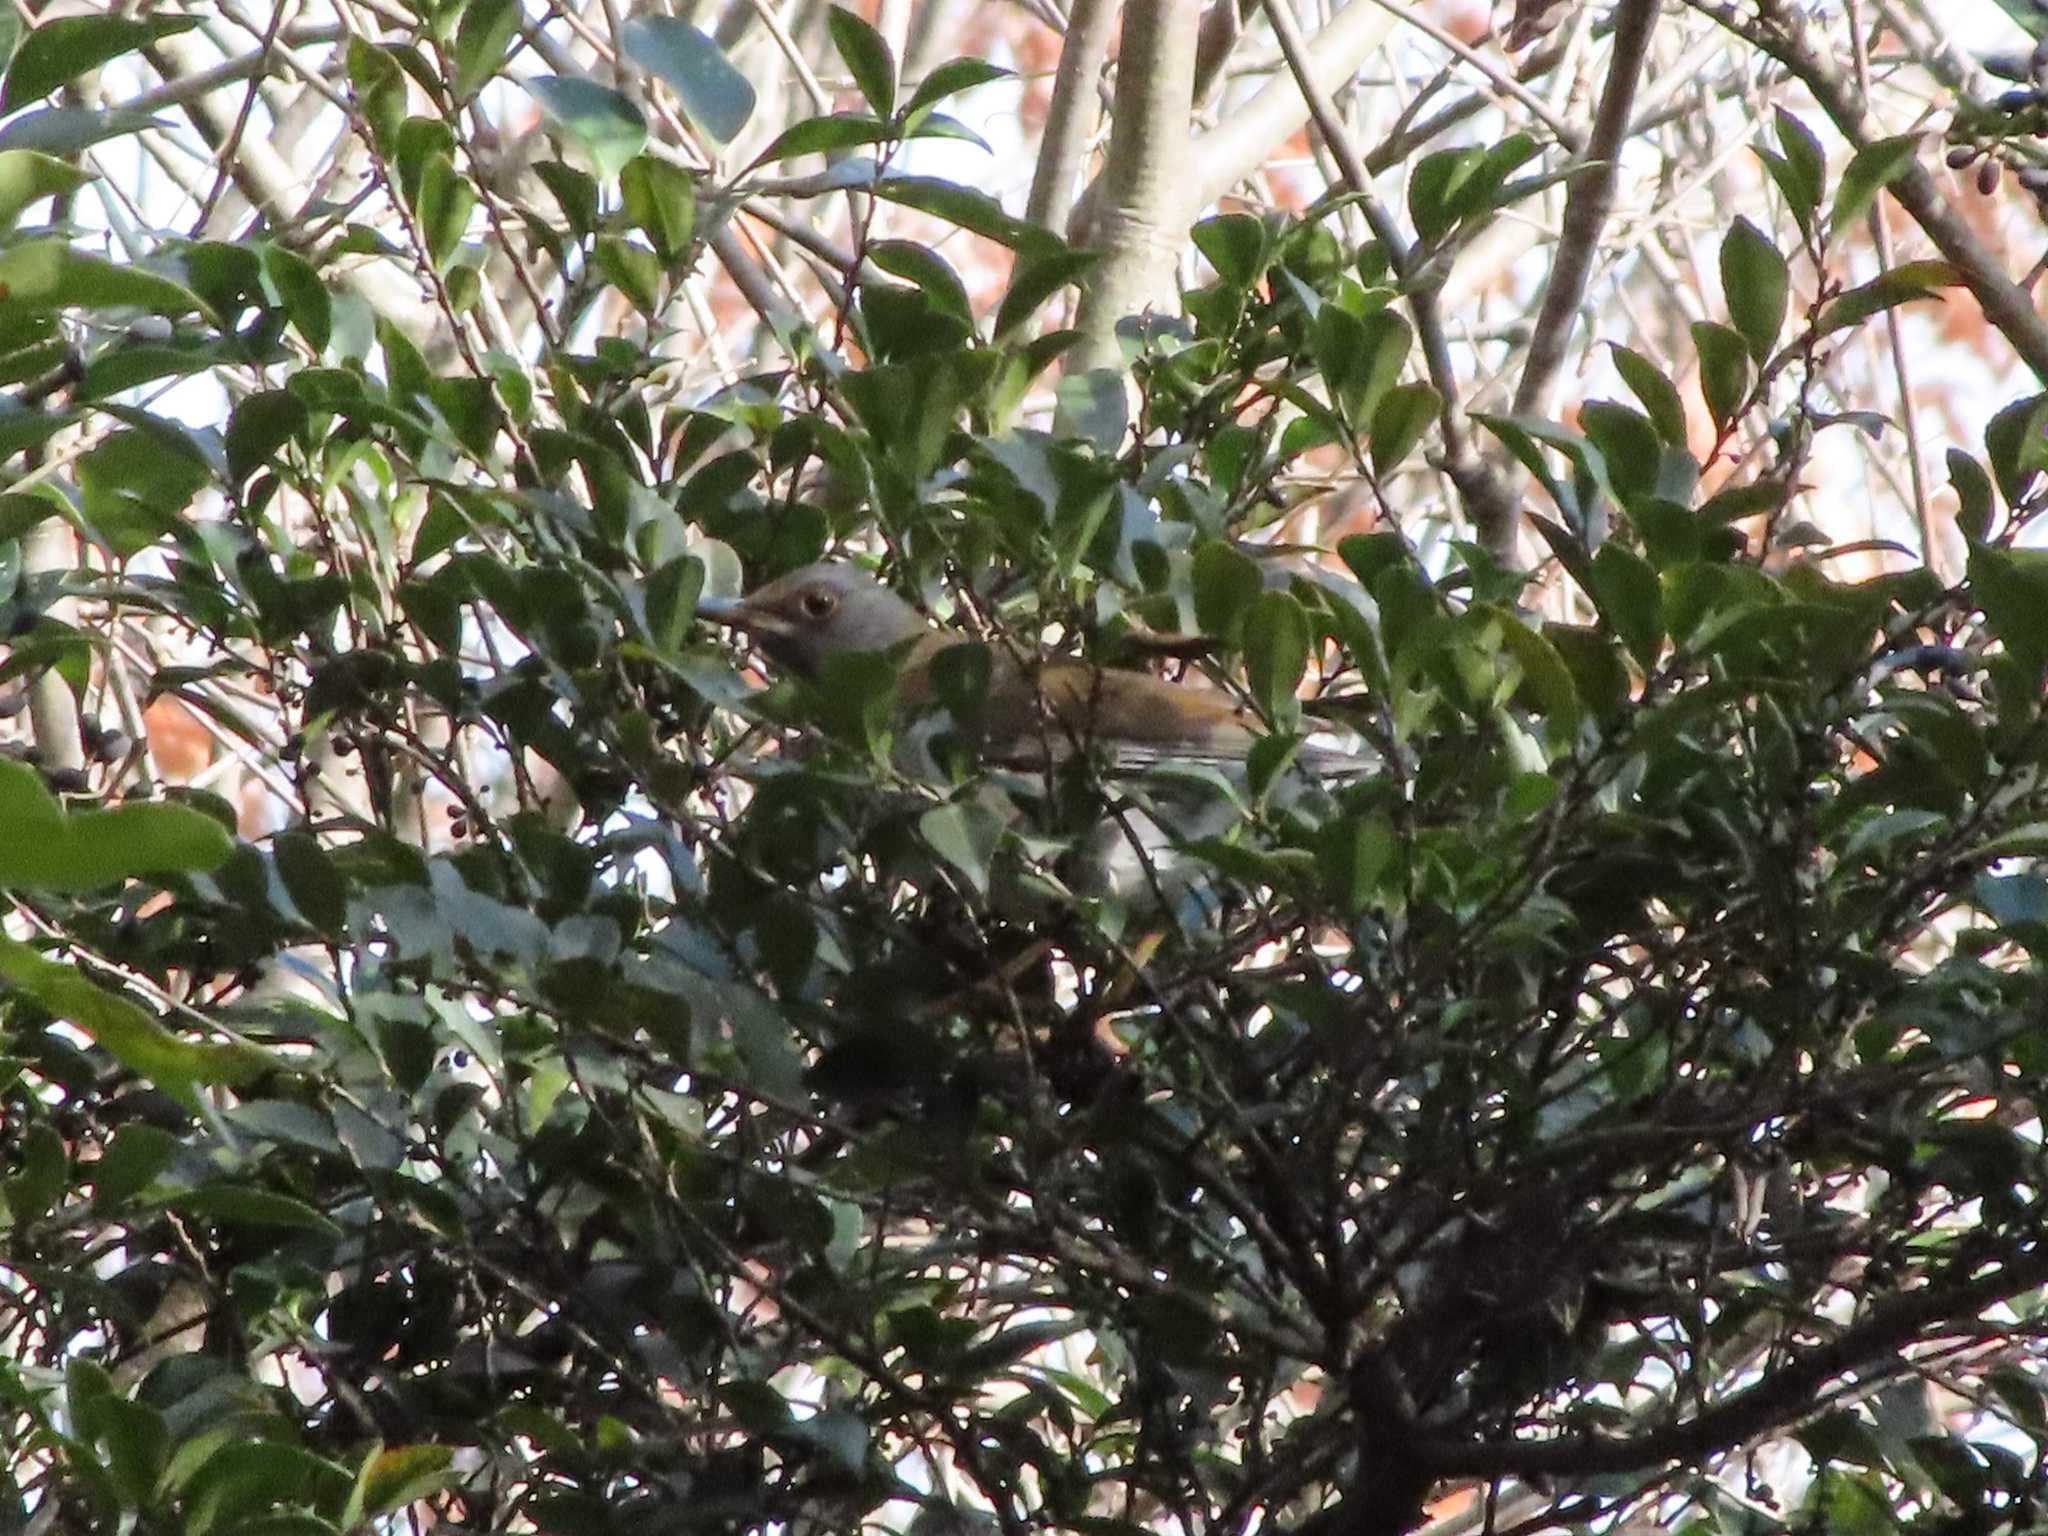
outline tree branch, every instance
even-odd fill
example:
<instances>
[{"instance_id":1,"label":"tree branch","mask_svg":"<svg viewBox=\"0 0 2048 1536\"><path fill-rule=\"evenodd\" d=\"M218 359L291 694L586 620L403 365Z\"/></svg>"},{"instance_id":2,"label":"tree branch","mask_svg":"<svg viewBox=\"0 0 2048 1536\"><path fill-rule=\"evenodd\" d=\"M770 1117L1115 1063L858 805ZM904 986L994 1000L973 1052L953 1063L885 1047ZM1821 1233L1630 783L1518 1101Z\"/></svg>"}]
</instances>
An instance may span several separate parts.
<instances>
[{"instance_id":1,"label":"tree branch","mask_svg":"<svg viewBox=\"0 0 2048 1536\"><path fill-rule=\"evenodd\" d=\"M1991 323L2001 332L2040 379L2048 383L2048 330L2028 291L2012 281L1994 255L1977 240L1962 217L1946 201L1929 171L1916 160L1891 184L1890 191L1946 259L1956 267ZM1805 85L1845 139L1859 150L1875 140L1868 117L1850 79L1837 64L1808 45L1805 18L1771 0L1760 0L1761 26L1746 27L1729 7L1690 0L1712 18L1773 57Z\"/></svg>"},{"instance_id":2,"label":"tree branch","mask_svg":"<svg viewBox=\"0 0 2048 1536\"><path fill-rule=\"evenodd\" d=\"M1551 388L1564 357L1576 315L1583 300L1598 243L1613 204L1621 147L1627 135L1637 89L1661 0L1623 0L1617 9L1609 68L1592 133L1578 161L1580 172L1569 184L1558 246L1514 401L1516 414L1547 414Z\"/></svg>"},{"instance_id":3,"label":"tree branch","mask_svg":"<svg viewBox=\"0 0 2048 1536\"><path fill-rule=\"evenodd\" d=\"M1197 0L1131 0L1124 13L1111 140L1093 223L1106 257L1091 275L1081 301L1078 323L1082 336L1068 364L1075 373L1123 366L1116 326L1125 318L1170 301L1173 274L1191 208L1184 182L1188 153L1199 8Z\"/></svg>"},{"instance_id":4,"label":"tree branch","mask_svg":"<svg viewBox=\"0 0 2048 1536\"><path fill-rule=\"evenodd\" d=\"M1100 122L1100 96L1096 85L1108 48L1110 30L1119 11L1118 0L1075 0L1055 77L1045 129L1027 203L1026 218L1037 225L1056 230L1064 227L1078 195L1076 188L1088 147Z\"/></svg>"},{"instance_id":5,"label":"tree branch","mask_svg":"<svg viewBox=\"0 0 2048 1536\"><path fill-rule=\"evenodd\" d=\"M1638 1471L1673 1462L1692 1462L1739 1445L1802 1415L1829 1383L1864 1364L1898 1352L1932 1328L1975 1316L1992 1306L2048 1283L2048 1245L2039 1245L1985 1276L1947 1284L1938 1283L1891 1297L1835 1339L1806 1351L1752 1385L1689 1419L1631 1438L1576 1434L1533 1440L1418 1443L1416 1458L1440 1477L1577 1476Z\"/></svg>"}]
</instances>

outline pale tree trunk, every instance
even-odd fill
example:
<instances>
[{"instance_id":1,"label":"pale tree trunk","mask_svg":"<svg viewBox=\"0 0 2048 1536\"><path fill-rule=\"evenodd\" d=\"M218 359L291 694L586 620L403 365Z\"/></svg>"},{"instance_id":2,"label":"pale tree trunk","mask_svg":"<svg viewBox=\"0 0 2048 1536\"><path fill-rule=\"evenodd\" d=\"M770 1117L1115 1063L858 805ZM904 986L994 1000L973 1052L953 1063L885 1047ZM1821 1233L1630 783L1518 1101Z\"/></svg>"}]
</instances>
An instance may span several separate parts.
<instances>
[{"instance_id":1,"label":"pale tree trunk","mask_svg":"<svg viewBox=\"0 0 2048 1536\"><path fill-rule=\"evenodd\" d=\"M1187 197L1191 116L1200 14L1198 0L1133 0L1124 13L1111 137L1093 224L1094 244L1105 253L1081 300L1078 324L1083 335L1070 359L1074 370L1117 369L1123 364L1116 326L1128 316L1175 307L1174 269L1193 207Z\"/></svg>"}]
</instances>

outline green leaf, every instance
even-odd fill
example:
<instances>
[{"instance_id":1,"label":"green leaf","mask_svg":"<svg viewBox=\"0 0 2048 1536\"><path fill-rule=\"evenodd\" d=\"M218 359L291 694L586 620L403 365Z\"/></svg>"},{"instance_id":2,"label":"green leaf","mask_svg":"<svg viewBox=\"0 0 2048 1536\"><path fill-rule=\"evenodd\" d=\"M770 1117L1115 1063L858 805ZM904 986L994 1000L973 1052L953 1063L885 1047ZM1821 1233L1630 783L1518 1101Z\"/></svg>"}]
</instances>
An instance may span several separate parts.
<instances>
[{"instance_id":1,"label":"green leaf","mask_svg":"<svg viewBox=\"0 0 2048 1536\"><path fill-rule=\"evenodd\" d=\"M477 201L476 191L456 169L450 156L438 153L427 156L422 167L415 208L416 216L429 258L437 269L444 269L460 245Z\"/></svg>"},{"instance_id":2,"label":"green leaf","mask_svg":"<svg viewBox=\"0 0 2048 1536\"><path fill-rule=\"evenodd\" d=\"M979 58L956 58L938 66L921 81L904 109L905 119L914 119L921 110L949 97L998 80L1014 78L1012 71Z\"/></svg>"},{"instance_id":3,"label":"green leaf","mask_svg":"<svg viewBox=\"0 0 2048 1536\"><path fill-rule=\"evenodd\" d=\"M666 264L674 265L690 247L696 234L696 181L686 170L644 154L627 163L620 175L621 196L628 221L646 234L656 253Z\"/></svg>"},{"instance_id":4,"label":"green leaf","mask_svg":"<svg viewBox=\"0 0 2048 1536\"><path fill-rule=\"evenodd\" d=\"M0 980L32 996L46 1011L83 1031L124 1066L168 1092L188 1101L193 1086L240 1085L280 1068L281 1063L255 1047L237 1043L197 1043L181 1038L129 1000L96 986L73 967L49 960L18 942L0 936Z\"/></svg>"},{"instance_id":5,"label":"green leaf","mask_svg":"<svg viewBox=\"0 0 2048 1536\"><path fill-rule=\"evenodd\" d=\"M1813 222L1825 193L1826 157L1817 137L1798 117L1780 107L1775 110L1774 131L1783 150L1788 179L1780 179L1780 186L1795 217L1808 234L1813 233Z\"/></svg>"},{"instance_id":6,"label":"green leaf","mask_svg":"<svg viewBox=\"0 0 2048 1536\"><path fill-rule=\"evenodd\" d=\"M298 397L285 390L261 391L240 401L231 412L224 436L230 479L235 488L243 487L254 470L267 465L282 446L307 432L310 412Z\"/></svg>"},{"instance_id":7,"label":"green leaf","mask_svg":"<svg viewBox=\"0 0 2048 1536\"><path fill-rule=\"evenodd\" d=\"M836 151L891 141L897 135L891 125L866 113L842 113L799 121L777 136L752 164L757 167L808 154L830 154Z\"/></svg>"},{"instance_id":8,"label":"green leaf","mask_svg":"<svg viewBox=\"0 0 2048 1536\"><path fill-rule=\"evenodd\" d=\"M1348 424L1360 426L1369 422L1380 400L1398 379L1413 340L1413 329L1404 318L1388 309L1360 318L1337 304L1324 304L1312 325L1311 346L1333 403Z\"/></svg>"},{"instance_id":9,"label":"green leaf","mask_svg":"<svg viewBox=\"0 0 2048 1536\"><path fill-rule=\"evenodd\" d=\"M333 938L343 934L349 882L312 834L296 830L278 834L271 847L279 876L298 914L317 931Z\"/></svg>"},{"instance_id":10,"label":"green leaf","mask_svg":"<svg viewBox=\"0 0 2048 1536\"><path fill-rule=\"evenodd\" d=\"M375 1517L395 1513L451 1485L454 1475L451 1470L453 1448L437 1444L416 1444L401 1447L376 1449L365 1458L351 1502L352 1517L347 1522L351 1528L364 1517Z\"/></svg>"},{"instance_id":11,"label":"green leaf","mask_svg":"<svg viewBox=\"0 0 2048 1536\"><path fill-rule=\"evenodd\" d=\"M153 1407L119 1396L111 1396L101 1405L100 1430L106 1447L108 1472L126 1507L139 1509L149 1506L169 1459L171 1436L164 1416Z\"/></svg>"},{"instance_id":12,"label":"green leaf","mask_svg":"<svg viewBox=\"0 0 2048 1536\"><path fill-rule=\"evenodd\" d=\"M647 138L646 120L637 106L615 91L588 80L572 77L548 76L521 82L535 98L548 122L585 152L601 180L614 180L625 165L644 149Z\"/></svg>"},{"instance_id":13,"label":"green leaf","mask_svg":"<svg viewBox=\"0 0 2048 1536\"><path fill-rule=\"evenodd\" d=\"M746 75L733 66L715 40L688 22L667 16L641 15L627 22L621 32L622 47L629 58L661 79L673 91L694 129L720 146L730 145L744 129L756 107L756 92Z\"/></svg>"},{"instance_id":14,"label":"green leaf","mask_svg":"<svg viewBox=\"0 0 2048 1536\"><path fill-rule=\"evenodd\" d=\"M1190 233L1193 242L1222 280L1241 292L1248 291L1264 272L1270 245L1268 230L1263 220L1249 213L1230 213L1211 217L1198 222Z\"/></svg>"},{"instance_id":15,"label":"green leaf","mask_svg":"<svg viewBox=\"0 0 2048 1536\"><path fill-rule=\"evenodd\" d=\"M263 282L267 297L284 309L290 320L316 356L325 352L332 335L332 299L314 266L295 252L275 244L265 246L261 254Z\"/></svg>"},{"instance_id":16,"label":"green leaf","mask_svg":"<svg viewBox=\"0 0 2048 1536\"><path fill-rule=\"evenodd\" d=\"M2008 403L1993 414L1983 431L1986 452L1994 478L2008 505L2016 505L2027 493L2038 475L2048 467L2048 394L2038 394Z\"/></svg>"},{"instance_id":17,"label":"green leaf","mask_svg":"<svg viewBox=\"0 0 2048 1536\"><path fill-rule=\"evenodd\" d=\"M1498 625L1504 645L1520 667L1537 709L1567 733L1576 730L1582 711L1573 675L1556 648L1543 635L1506 609L1488 610Z\"/></svg>"},{"instance_id":18,"label":"green leaf","mask_svg":"<svg viewBox=\"0 0 2048 1536\"><path fill-rule=\"evenodd\" d=\"M2048 553L2032 550L1999 550L1980 544L1971 548L1966 568L1970 592L1983 613L1989 629L2030 673L2037 676L2048 663Z\"/></svg>"},{"instance_id":19,"label":"green leaf","mask_svg":"<svg viewBox=\"0 0 2048 1536\"><path fill-rule=\"evenodd\" d=\"M43 109L19 115L0 129L0 151L31 150L55 156L72 155L98 142L151 129L170 130L174 125L169 120L153 118L145 113L121 109L101 110L68 107Z\"/></svg>"},{"instance_id":20,"label":"green leaf","mask_svg":"<svg viewBox=\"0 0 2048 1536\"><path fill-rule=\"evenodd\" d=\"M1411 174L1408 192L1409 215L1422 242L1434 243L1456 225L1459 215L1458 192L1480 170L1486 154L1475 146L1436 151L1420 159Z\"/></svg>"},{"instance_id":21,"label":"green leaf","mask_svg":"<svg viewBox=\"0 0 2048 1536\"><path fill-rule=\"evenodd\" d=\"M1039 227L1008 215L992 196L939 178L891 174L874 183L872 191L883 199L926 212L1024 254L1038 254L1060 247L1056 237Z\"/></svg>"},{"instance_id":22,"label":"green leaf","mask_svg":"<svg viewBox=\"0 0 2048 1536\"><path fill-rule=\"evenodd\" d=\"M510 47L524 20L522 0L470 0L462 12L455 45L456 69L454 87L457 98L466 102L503 68L508 60Z\"/></svg>"},{"instance_id":23,"label":"green leaf","mask_svg":"<svg viewBox=\"0 0 2048 1536\"><path fill-rule=\"evenodd\" d=\"M950 264L927 246L904 240L876 241L868 247L869 258L882 270L915 283L929 301L932 309L958 321L971 332L973 321L972 307L965 286Z\"/></svg>"},{"instance_id":24,"label":"green leaf","mask_svg":"<svg viewBox=\"0 0 2048 1536\"><path fill-rule=\"evenodd\" d=\"M0 150L0 233L11 230L24 209L38 200L70 192L94 178L91 173L52 156L25 149Z\"/></svg>"},{"instance_id":25,"label":"green leaf","mask_svg":"<svg viewBox=\"0 0 2048 1536\"><path fill-rule=\"evenodd\" d=\"M335 1238L341 1235L341 1228L315 1208L295 1198L239 1184L222 1182L203 1186L174 1196L166 1204L182 1214L210 1219L227 1225L311 1231Z\"/></svg>"},{"instance_id":26,"label":"green leaf","mask_svg":"<svg viewBox=\"0 0 2048 1536\"><path fill-rule=\"evenodd\" d=\"M213 477L213 468L190 442L172 431L132 429L111 433L78 461L79 505L87 528L120 558L126 558L176 530L175 518Z\"/></svg>"},{"instance_id":27,"label":"green leaf","mask_svg":"<svg viewBox=\"0 0 2048 1536\"><path fill-rule=\"evenodd\" d=\"M1992 484L1984 469L1973 456L1959 448L1952 447L1947 450L1946 460L1951 482L1958 499L1956 519L1959 528L1971 543L1979 542L1987 537L1993 516Z\"/></svg>"},{"instance_id":28,"label":"green leaf","mask_svg":"<svg viewBox=\"0 0 2048 1536\"><path fill-rule=\"evenodd\" d=\"M1051 296L1063 288L1078 284L1099 261L1101 253L1060 249L1040 254L1022 254L1015 265L1008 290L997 311L993 339L999 343L1009 341Z\"/></svg>"},{"instance_id":29,"label":"green leaf","mask_svg":"<svg viewBox=\"0 0 2048 1536\"><path fill-rule=\"evenodd\" d=\"M59 238L29 240L0 252L0 303L29 310L98 309L136 308L170 317L204 310L204 306L192 292L169 279L129 266L116 264L75 249Z\"/></svg>"},{"instance_id":30,"label":"green leaf","mask_svg":"<svg viewBox=\"0 0 2048 1536\"><path fill-rule=\"evenodd\" d=\"M1962 275L1945 260L1930 259L1899 264L1868 282L1839 295L1823 309L1816 322L1816 334L1823 335L1852 326L1873 315L1914 300L1941 297L1940 289L1962 285Z\"/></svg>"},{"instance_id":31,"label":"green leaf","mask_svg":"<svg viewBox=\"0 0 2048 1536\"><path fill-rule=\"evenodd\" d=\"M1748 345L1744 337L1728 327L1711 322L1694 322L1691 331L1700 362L1700 385L1703 398L1717 426L1725 430L1746 399L1750 384L1750 361Z\"/></svg>"},{"instance_id":32,"label":"green leaf","mask_svg":"<svg viewBox=\"0 0 2048 1536\"><path fill-rule=\"evenodd\" d=\"M1831 228L1836 238L1841 238L1850 225L1860 220L1873 204L1878 193L1898 178L1916 160L1921 138L1919 134L1906 134L1874 141L1858 150L1843 171L1832 210Z\"/></svg>"},{"instance_id":33,"label":"green leaf","mask_svg":"<svg viewBox=\"0 0 2048 1536\"><path fill-rule=\"evenodd\" d=\"M1760 363L1768 357L1783 326L1789 299L1789 270L1785 259L1769 238L1745 217L1738 217L1720 247L1719 264L1724 296L1736 329L1748 343L1753 357Z\"/></svg>"},{"instance_id":34,"label":"green leaf","mask_svg":"<svg viewBox=\"0 0 2048 1536\"><path fill-rule=\"evenodd\" d=\"M177 1137L159 1127L140 1122L122 1125L103 1154L90 1168L94 1205L103 1210L118 1206L149 1186L170 1164L183 1145Z\"/></svg>"},{"instance_id":35,"label":"green leaf","mask_svg":"<svg viewBox=\"0 0 2048 1536\"><path fill-rule=\"evenodd\" d=\"M406 115L407 85L403 70L389 51L353 34L349 39L346 60L349 81L354 91L356 104L370 128L372 141L380 152L389 157L395 155L400 131Z\"/></svg>"},{"instance_id":36,"label":"green leaf","mask_svg":"<svg viewBox=\"0 0 2048 1536\"><path fill-rule=\"evenodd\" d=\"M1290 593L1263 590L1252 602L1245 620L1244 649L1252 696L1266 718L1280 728L1291 728L1300 718L1300 703L1296 693L1306 672L1312 634L1308 613Z\"/></svg>"},{"instance_id":37,"label":"green leaf","mask_svg":"<svg viewBox=\"0 0 2048 1536\"><path fill-rule=\"evenodd\" d=\"M1655 493L1665 451L1658 433L1648 417L1624 405L1611 401L1589 401L1580 409L1580 425L1585 437L1601 452L1613 489L1626 502Z\"/></svg>"},{"instance_id":38,"label":"green leaf","mask_svg":"<svg viewBox=\"0 0 2048 1536\"><path fill-rule=\"evenodd\" d=\"M919 817L919 831L932 851L964 877L977 894L987 895L992 861L1003 830L1003 821L987 806L969 800L938 806Z\"/></svg>"},{"instance_id":39,"label":"green leaf","mask_svg":"<svg viewBox=\"0 0 2048 1536\"><path fill-rule=\"evenodd\" d=\"M1265 588L1258 563L1222 540L1211 540L1197 546L1192 561L1192 591L1196 621L1203 632L1227 640L1240 631L1247 610Z\"/></svg>"},{"instance_id":40,"label":"green leaf","mask_svg":"<svg viewBox=\"0 0 2048 1536\"><path fill-rule=\"evenodd\" d=\"M1674 447L1687 447L1688 436L1685 412L1679 393L1665 374L1641 354L1619 344L1610 344L1613 361L1624 382L1640 403L1663 440Z\"/></svg>"},{"instance_id":41,"label":"green leaf","mask_svg":"<svg viewBox=\"0 0 2048 1536\"><path fill-rule=\"evenodd\" d=\"M1643 558L1611 540L1595 552L1591 569L1592 594L1600 612L1646 672L1655 667L1663 644L1662 591L1657 574Z\"/></svg>"},{"instance_id":42,"label":"green leaf","mask_svg":"<svg viewBox=\"0 0 2048 1536\"><path fill-rule=\"evenodd\" d=\"M0 888L60 892L86 892L144 875L205 872L218 867L232 852L232 842L217 821L185 806L142 802L67 815L43 784L39 774L24 764L0 760Z\"/></svg>"},{"instance_id":43,"label":"green leaf","mask_svg":"<svg viewBox=\"0 0 2048 1536\"><path fill-rule=\"evenodd\" d=\"M635 307L650 318L658 314L662 306L663 272L661 263L654 253L644 247L614 236L604 236L597 241L593 253L593 264Z\"/></svg>"},{"instance_id":44,"label":"green leaf","mask_svg":"<svg viewBox=\"0 0 2048 1536\"><path fill-rule=\"evenodd\" d=\"M22 38L7 66L4 89L0 89L0 112L14 112L114 59L196 26L197 17L155 17L135 19L105 14L62 17L41 23Z\"/></svg>"},{"instance_id":45,"label":"green leaf","mask_svg":"<svg viewBox=\"0 0 2048 1536\"><path fill-rule=\"evenodd\" d=\"M886 40L868 23L847 9L835 4L827 14L827 26L835 48L866 102L879 117L886 119L893 116L896 96L896 63Z\"/></svg>"},{"instance_id":46,"label":"green leaf","mask_svg":"<svg viewBox=\"0 0 2048 1536\"><path fill-rule=\"evenodd\" d=\"M1370 435L1371 458L1375 473L1383 476L1403 461L1440 414L1443 402L1437 390L1427 382L1416 381L1397 385L1385 393L1373 413Z\"/></svg>"}]
</instances>

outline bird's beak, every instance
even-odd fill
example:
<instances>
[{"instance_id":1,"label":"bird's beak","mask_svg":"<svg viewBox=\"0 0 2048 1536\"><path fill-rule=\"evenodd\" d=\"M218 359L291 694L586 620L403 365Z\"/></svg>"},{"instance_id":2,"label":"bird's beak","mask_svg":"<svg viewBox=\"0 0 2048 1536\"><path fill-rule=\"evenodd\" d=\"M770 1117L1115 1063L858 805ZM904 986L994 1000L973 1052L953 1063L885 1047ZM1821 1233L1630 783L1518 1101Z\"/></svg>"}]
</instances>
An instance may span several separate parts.
<instances>
[{"instance_id":1,"label":"bird's beak","mask_svg":"<svg viewBox=\"0 0 2048 1536\"><path fill-rule=\"evenodd\" d=\"M792 633L792 623L772 609L756 606L745 598L700 598L697 607L698 615L719 624L742 631L757 642L768 644Z\"/></svg>"}]
</instances>

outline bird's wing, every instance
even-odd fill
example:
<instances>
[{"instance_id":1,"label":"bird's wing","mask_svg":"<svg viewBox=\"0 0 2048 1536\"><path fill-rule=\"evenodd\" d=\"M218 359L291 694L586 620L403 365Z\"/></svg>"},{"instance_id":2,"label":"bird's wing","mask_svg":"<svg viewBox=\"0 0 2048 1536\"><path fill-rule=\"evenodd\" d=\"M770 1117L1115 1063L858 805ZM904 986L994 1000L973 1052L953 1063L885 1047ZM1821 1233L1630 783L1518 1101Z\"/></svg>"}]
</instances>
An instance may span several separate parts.
<instances>
[{"instance_id":1,"label":"bird's wing","mask_svg":"<svg viewBox=\"0 0 2048 1536\"><path fill-rule=\"evenodd\" d=\"M1100 754L1114 770L1130 773L1170 764L1239 768L1265 731L1240 703L1221 690L1195 683L1172 682L1145 672L1097 667L1080 661L1050 661L1029 673L1000 649L990 647L990 675L982 714L981 749L989 761L1029 768L1064 761L1080 751ZM904 663L900 697L913 711L928 706L934 697L929 672L934 657L962 640L944 632L919 640ZM1295 758L1297 769L1315 779L1341 778L1371 771L1377 759L1339 748L1307 742Z\"/></svg>"}]
</instances>

